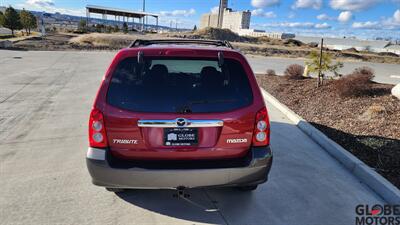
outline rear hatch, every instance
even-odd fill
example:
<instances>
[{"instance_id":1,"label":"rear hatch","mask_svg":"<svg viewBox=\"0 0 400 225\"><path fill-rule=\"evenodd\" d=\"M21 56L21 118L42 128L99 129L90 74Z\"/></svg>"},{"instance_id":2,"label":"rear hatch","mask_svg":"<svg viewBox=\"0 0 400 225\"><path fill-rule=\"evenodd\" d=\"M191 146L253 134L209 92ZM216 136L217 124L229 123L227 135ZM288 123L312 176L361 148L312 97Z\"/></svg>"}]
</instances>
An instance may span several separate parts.
<instances>
[{"instance_id":1,"label":"rear hatch","mask_svg":"<svg viewBox=\"0 0 400 225\"><path fill-rule=\"evenodd\" d=\"M112 75L107 94L107 106L104 113L105 123L109 146L112 154L120 158L129 159L168 159L172 160L189 159L211 159L239 157L245 155L250 147L254 126L256 110L252 107L253 97L251 86L244 68L239 61L232 59L226 59L221 67L217 58L182 58L160 57L146 57L143 62L138 63L137 57L128 57L119 62Z\"/></svg>"}]
</instances>

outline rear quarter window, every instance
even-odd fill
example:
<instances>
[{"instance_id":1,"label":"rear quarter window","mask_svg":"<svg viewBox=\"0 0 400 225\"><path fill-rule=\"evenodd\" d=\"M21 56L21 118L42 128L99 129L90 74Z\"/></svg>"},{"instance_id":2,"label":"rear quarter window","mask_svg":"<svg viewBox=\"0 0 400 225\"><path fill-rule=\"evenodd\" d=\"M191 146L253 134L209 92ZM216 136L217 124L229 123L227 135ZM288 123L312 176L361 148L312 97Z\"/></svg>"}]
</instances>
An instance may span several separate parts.
<instances>
[{"instance_id":1,"label":"rear quarter window","mask_svg":"<svg viewBox=\"0 0 400 225\"><path fill-rule=\"evenodd\" d=\"M247 76L242 65L236 60L226 58L223 67L219 67L216 59L147 58L143 64L138 64L136 57L124 58L117 66L113 73L107 96L107 100L108 104L122 109L139 112L191 113L224 112L233 110L245 107L251 104L253 100L253 96L250 84Z\"/></svg>"}]
</instances>

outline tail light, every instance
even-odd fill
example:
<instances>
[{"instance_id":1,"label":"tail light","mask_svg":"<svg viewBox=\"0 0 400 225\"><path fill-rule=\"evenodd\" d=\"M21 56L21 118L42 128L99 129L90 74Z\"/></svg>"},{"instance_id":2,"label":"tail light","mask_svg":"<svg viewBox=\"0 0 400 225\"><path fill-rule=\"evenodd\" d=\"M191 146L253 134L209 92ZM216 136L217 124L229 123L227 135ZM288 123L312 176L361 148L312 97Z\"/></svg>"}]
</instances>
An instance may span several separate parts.
<instances>
[{"instance_id":1,"label":"tail light","mask_svg":"<svg viewBox=\"0 0 400 225\"><path fill-rule=\"evenodd\" d=\"M109 147L108 146L107 137L106 135L103 115L101 111L97 109L92 109L90 116L89 123L89 141L90 147L103 148Z\"/></svg>"},{"instance_id":2,"label":"tail light","mask_svg":"<svg viewBox=\"0 0 400 225\"><path fill-rule=\"evenodd\" d=\"M256 116L256 120L253 134L253 138L252 142L253 146L266 146L270 144L270 126L268 114L267 110L265 107L263 108L257 112Z\"/></svg>"}]
</instances>

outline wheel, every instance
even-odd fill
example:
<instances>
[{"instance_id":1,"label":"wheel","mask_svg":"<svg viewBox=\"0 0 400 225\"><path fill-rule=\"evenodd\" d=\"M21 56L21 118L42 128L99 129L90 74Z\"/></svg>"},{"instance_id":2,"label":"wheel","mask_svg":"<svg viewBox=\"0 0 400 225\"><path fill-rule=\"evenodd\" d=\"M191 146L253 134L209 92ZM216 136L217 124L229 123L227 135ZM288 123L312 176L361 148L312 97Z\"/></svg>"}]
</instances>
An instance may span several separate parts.
<instances>
[{"instance_id":1,"label":"wheel","mask_svg":"<svg viewBox=\"0 0 400 225\"><path fill-rule=\"evenodd\" d=\"M250 185L248 186L242 186L236 187L241 191L252 191L257 189L258 185Z\"/></svg>"},{"instance_id":2,"label":"wheel","mask_svg":"<svg viewBox=\"0 0 400 225\"><path fill-rule=\"evenodd\" d=\"M121 188L105 188L107 191L116 193L121 192L123 192L125 190Z\"/></svg>"}]
</instances>

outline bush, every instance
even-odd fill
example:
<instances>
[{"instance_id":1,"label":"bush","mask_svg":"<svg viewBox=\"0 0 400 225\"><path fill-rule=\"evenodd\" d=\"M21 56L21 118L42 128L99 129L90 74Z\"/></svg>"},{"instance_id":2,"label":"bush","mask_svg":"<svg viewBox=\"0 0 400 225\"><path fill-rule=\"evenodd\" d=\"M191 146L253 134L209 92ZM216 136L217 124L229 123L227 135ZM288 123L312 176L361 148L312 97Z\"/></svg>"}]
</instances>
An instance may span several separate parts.
<instances>
[{"instance_id":1,"label":"bush","mask_svg":"<svg viewBox=\"0 0 400 225\"><path fill-rule=\"evenodd\" d=\"M302 65L296 64L292 64L287 67L284 73L285 76L290 79L303 79L304 67Z\"/></svg>"},{"instance_id":2,"label":"bush","mask_svg":"<svg viewBox=\"0 0 400 225\"><path fill-rule=\"evenodd\" d=\"M133 41L138 38L136 36L125 34L108 34L96 33L92 33L90 34L86 34L75 37L70 39L69 43L76 45L85 46L89 45L90 46L102 47L106 47L114 49L118 49L123 48L127 46Z\"/></svg>"},{"instance_id":3,"label":"bush","mask_svg":"<svg viewBox=\"0 0 400 225\"><path fill-rule=\"evenodd\" d=\"M270 69L269 68L266 72L267 75L272 76L276 76L276 74L275 70Z\"/></svg>"},{"instance_id":4,"label":"bush","mask_svg":"<svg viewBox=\"0 0 400 225\"><path fill-rule=\"evenodd\" d=\"M349 97L367 95L371 94L371 88L372 80L374 77L374 72L371 68L365 67L361 67L356 69L350 74L341 78L334 83L335 87L335 89L340 96L345 97Z\"/></svg>"}]
</instances>

